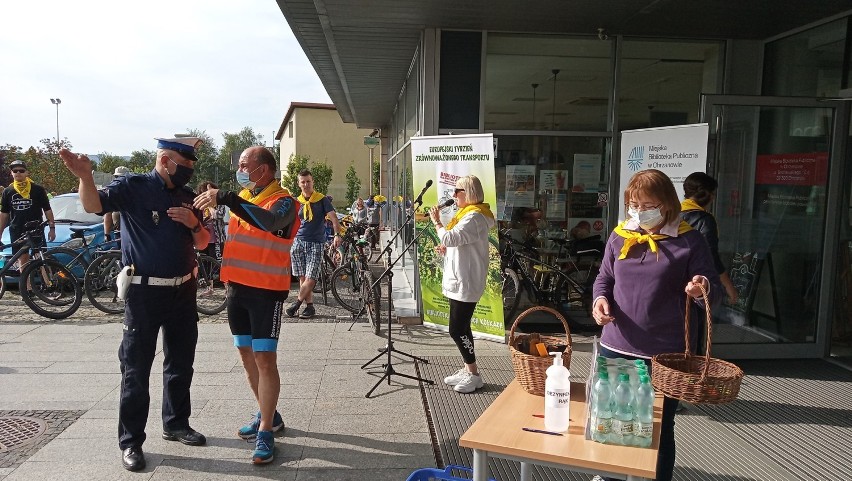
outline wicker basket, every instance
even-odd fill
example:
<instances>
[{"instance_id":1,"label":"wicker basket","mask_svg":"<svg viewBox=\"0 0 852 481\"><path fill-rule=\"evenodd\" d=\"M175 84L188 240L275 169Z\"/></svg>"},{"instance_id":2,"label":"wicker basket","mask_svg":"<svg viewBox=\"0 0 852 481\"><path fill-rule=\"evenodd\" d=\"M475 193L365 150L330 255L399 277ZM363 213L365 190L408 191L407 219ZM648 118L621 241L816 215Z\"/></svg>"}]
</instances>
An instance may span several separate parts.
<instances>
[{"instance_id":1,"label":"wicker basket","mask_svg":"<svg viewBox=\"0 0 852 481\"><path fill-rule=\"evenodd\" d=\"M541 335L539 340L546 345L549 351L565 346L562 356L563 364L566 368L570 368L571 354L571 338L569 328L565 319L560 313L550 307L535 306L521 313L515 320L511 328L509 338L509 349L516 378L526 392L540 396L544 396L544 391L547 368L554 364L551 356L543 357L530 355L521 351L516 347L530 334L520 334L515 337L515 330L521 320L533 312L541 311L548 312L560 320L566 333L566 337Z\"/></svg>"},{"instance_id":2,"label":"wicker basket","mask_svg":"<svg viewBox=\"0 0 852 481\"><path fill-rule=\"evenodd\" d=\"M705 305L707 334L706 339L706 352L704 356L692 355L690 351L689 326L691 300L687 294L685 318L685 352L660 354L652 357L652 383L655 389L669 397L696 404L719 404L733 401L737 397L743 376L743 371L732 363L710 357L712 329L711 315L707 293L702 286L702 293Z\"/></svg>"}]
</instances>

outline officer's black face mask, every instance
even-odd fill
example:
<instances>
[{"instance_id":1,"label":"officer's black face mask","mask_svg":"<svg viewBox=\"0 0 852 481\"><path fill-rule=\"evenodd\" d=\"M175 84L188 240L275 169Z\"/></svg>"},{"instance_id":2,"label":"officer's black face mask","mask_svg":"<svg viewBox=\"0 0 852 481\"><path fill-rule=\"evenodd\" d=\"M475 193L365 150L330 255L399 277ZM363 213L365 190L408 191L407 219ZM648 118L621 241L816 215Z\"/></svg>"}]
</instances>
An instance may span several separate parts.
<instances>
[{"instance_id":1,"label":"officer's black face mask","mask_svg":"<svg viewBox=\"0 0 852 481\"><path fill-rule=\"evenodd\" d=\"M191 178L194 172L194 169L177 163L170 158L168 159L176 166L176 170L174 174L170 174L170 179L172 184L176 187L181 187L187 184Z\"/></svg>"}]
</instances>

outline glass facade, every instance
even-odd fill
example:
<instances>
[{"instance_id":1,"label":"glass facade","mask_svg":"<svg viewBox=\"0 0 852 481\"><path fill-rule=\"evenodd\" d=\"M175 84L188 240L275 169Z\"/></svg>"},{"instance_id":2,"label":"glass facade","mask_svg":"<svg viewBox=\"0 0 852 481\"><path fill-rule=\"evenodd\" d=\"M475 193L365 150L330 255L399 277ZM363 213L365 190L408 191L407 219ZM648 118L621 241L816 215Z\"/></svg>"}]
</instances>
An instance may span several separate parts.
<instances>
[{"instance_id":1,"label":"glass facade","mask_svg":"<svg viewBox=\"0 0 852 481\"><path fill-rule=\"evenodd\" d=\"M441 30L434 50L425 52L438 75L431 78L419 51L388 126L388 192L412 199L410 138L419 133L492 133L495 138L496 213L502 226L547 250L552 237L570 237L574 228L586 221L604 240L615 223L621 194L612 184L620 131L701 122L700 100L704 94L721 94L726 81L725 62L725 41L586 36ZM740 303L727 304L715 314L722 327L719 343L815 343L820 323L821 261L828 219L827 174L831 157L828 144L833 120L833 109L734 105L723 108L726 121L717 132L721 143L711 147L710 172L720 181L717 199L712 208L720 222L722 257L733 277L740 271L758 276ZM763 75L749 93L778 96L835 96L850 88L849 19L841 19L764 44ZM807 180L772 183L772 176L792 175L775 168L791 158L805 159L812 169ZM424 91L435 92L436 98L424 99ZM793 64L809 68L788 68Z\"/></svg>"},{"instance_id":2,"label":"glass facade","mask_svg":"<svg viewBox=\"0 0 852 481\"><path fill-rule=\"evenodd\" d=\"M848 73L844 75L844 66L850 68L848 61L849 55L846 38L849 19L844 18L768 43L765 48L763 95L782 96L827 97L837 96L840 89L848 87ZM847 85L841 85L845 75Z\"/></svg>"},{"instance_id":3,"label":"glass facade","mask_svg":"<svg viewBox=\"0 0 852 481\"><path fill-rule=\"evenodd\" d=\"M619 211L598 194L618 195L610 186L611 147L620 130L684 124L698 122L700 93L717 93L721 82L723 41L669 41L615 37L602 40L595 36L572 36L490 33L486 37L483 98L483 132L493 132L498 143L495 166L498 192L498 217L502 225L546 247L551 243L547 238L559 234L567 237L578 224L589 223L592 234L607 238L610 227L617 222L610 213ZM522 219L540 211L542 215L537 227Z\"/></svg>"}]
</instances>

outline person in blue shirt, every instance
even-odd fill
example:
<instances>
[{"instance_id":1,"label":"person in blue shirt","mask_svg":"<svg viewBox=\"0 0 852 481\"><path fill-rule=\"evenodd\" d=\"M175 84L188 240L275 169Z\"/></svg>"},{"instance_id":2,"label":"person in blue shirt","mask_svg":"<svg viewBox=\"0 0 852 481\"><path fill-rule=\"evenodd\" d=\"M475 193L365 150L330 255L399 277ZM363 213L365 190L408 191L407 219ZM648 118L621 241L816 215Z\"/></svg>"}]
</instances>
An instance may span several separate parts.
<instances>
[{"instance_id":1,"label":"person in blue shirt","mask_svg":"<svg viewBox=\"0 0 852 481\"><path fill-rule=\"evenodd\" d=\"M291 249L292 274L299 277L299 289L298 298L284 310L289 317L295 317L302 303L307 304L299 317L303 319L309 319L315 316L316 312L313 304L313 289L321 273L325 241L325 218L331 221L335 237L333 241L334 248L338 248L341 243L341 228L335 210L328 197L314 190L314 180L310 170L304 169L298 173L298 183L301 193L297 199L301 206L298 213L301 221L300 226Z\"/></svg>"},{"instance_id":2,"label":"person in blue shirt","mask_svg":"<svg viewBox=\"0 0 852 481\"><path fill-rule=\"evenodd\" d=\"M155 167L150 173L122 176L98 191L92 175L92 162L87 156L74 154L65 148L59 151L65 165L79 180L80 201L87 212L102 214L115 211L121 212L122 262L132 270L130 284L125 296L125 316L119 357L122 376L120 397L118 434L123 466L130 471L138 471L146 466L142 449L150 402L149 379L160 329L163 337L163 398L162 405L163 439L193 446L205 445L207 439L188 425L191 412L190 390L198 334L196 304L196 250L207 247L210 235L201 222L201 212L193 206L194 192L186 185L192 177L196 160L195 149L201 141L195 137L158 139Z\"/></svg>"}]
</instances>

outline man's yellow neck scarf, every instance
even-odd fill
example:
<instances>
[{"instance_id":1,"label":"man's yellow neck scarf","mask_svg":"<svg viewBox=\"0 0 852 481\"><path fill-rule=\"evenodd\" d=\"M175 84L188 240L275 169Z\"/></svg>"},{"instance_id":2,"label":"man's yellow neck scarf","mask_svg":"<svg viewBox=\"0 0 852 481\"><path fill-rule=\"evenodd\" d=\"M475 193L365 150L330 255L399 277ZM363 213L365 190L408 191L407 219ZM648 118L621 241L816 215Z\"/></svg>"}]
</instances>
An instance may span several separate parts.
<instances>
[{"instance_id":1,"label":"man's yellow neck scarf","mask_svg":"<svg viewBox=\"0 0 852 481\"><path fill-rule=\"evenodd\" d=\"M452 229L468 212L477 212L494 220L494 216L490 209L489 203L480 203L478 204L471 204L458 211L446 226L446 230Z\"/></svg>"},{"instance_id":2,"label":"man's yellow neck scarf","mask_svg":"<svg viewBox=\"0 0 852 481\"><path fill-rule=\"evenodd\" d=\"M681 202L681 212L687 211L698 210L704 211L705 209L703 208L692 199L688 198Z\"/></svg>"},{"instance_id":3,"label":"man's yellow neck scarf","mask_svg":"<svg viewBox=\"0 0 852 481\"><path fill-rule=\"evenodd\" d=\"M244 189L237 195L241 198L257 205L271 196L282 192L288 195L290 194L289 190L280 186L278 182L272 181L255 196L250 189ZM237 215L233 213L231 215Z\"/></svg>"},{"instance_id":4,"label":"man's yellow neck scarf","mask_svg":"<svg viewBox=\"0 0 852 481\"><path fill-rule=\"evenodd\" d=\"M324 198L324 195L314 191L310 196L310 198L305 198L303 193L299 195L298 200L302 205L302 217L305 222L311 222L313 219L313 215L312 210L309 204L318 202Z\"/></svg>"},{"instance_id":5,"label":"man's yellow neck scarf","mask_svg":"<svg viewBox=\"0 0 852 481\"><path fill-rule=\"evenodd\" d=\"M625 239L624 244L620 252L619 260L625 259L629 251L634 245L648 243L651 251L659 256L657 248L656 241L670 237L663 234L644 234L640 232L624 229L625 221L614 229L614 232ZM681 221L678 227L678 234L680 235L693 229L688 223Z\"/></svg>"},{"instance_id":6,"label":"man's yellow neck scarf","mask_svg":"<svg viewBox=\"0 0 852 481\"><path fill-rule=\"evenodd\" d=\"M20 182L16 181L13 181L13 186L15 190L22 198L26 199L30 199L30 194L32 182L31 178L25 178L25 180Z\"/></svg>"}]
</instances>

